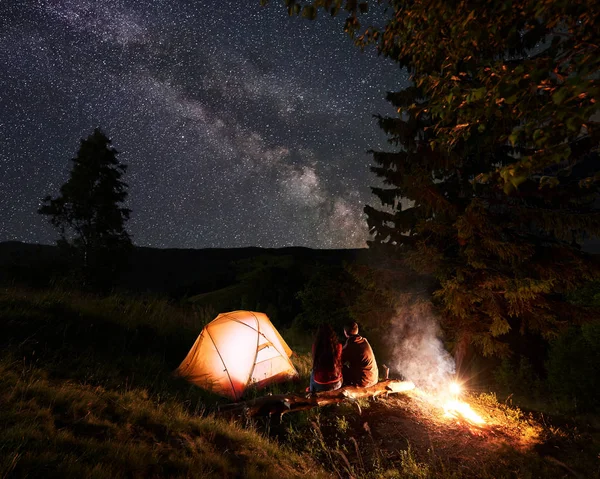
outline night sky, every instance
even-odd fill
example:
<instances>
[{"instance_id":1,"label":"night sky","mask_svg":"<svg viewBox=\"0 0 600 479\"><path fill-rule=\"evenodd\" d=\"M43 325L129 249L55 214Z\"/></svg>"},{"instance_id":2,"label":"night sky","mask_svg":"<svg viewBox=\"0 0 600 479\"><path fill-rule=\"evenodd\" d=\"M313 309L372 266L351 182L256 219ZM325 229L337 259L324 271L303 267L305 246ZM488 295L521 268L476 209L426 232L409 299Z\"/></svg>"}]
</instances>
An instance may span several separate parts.
<instances>
[{"instance_id":1,"label":"night sky","mask_svg":"<svg viewBox=\"0 0 600 479\"><path fill-rule=\"evenodd\" d=\"M264 9L257 0L157 0L146 2L130 0L1 0L0 5L0 239L52 244L58 235L37 210L44 195L57 195L69 172L81 138L88 137L96 126L102 128L120 153L119 159L129 167L124 179L130 185L127 206L133 210L127 229L138 246L189 248L258 246L265 247L304 246L316 248L364 247L367 234L362 210L365 203L374 203L369 188L377 179L369 171L371 159L366 150L386 147L386 141L372 114L394 112L384 99L385 92L407 86L407 74L372 50L362 53L342 31L343 18L324 17L315 22L289 17L281 1L274 0Z\"/></svg>"}]
</instances>

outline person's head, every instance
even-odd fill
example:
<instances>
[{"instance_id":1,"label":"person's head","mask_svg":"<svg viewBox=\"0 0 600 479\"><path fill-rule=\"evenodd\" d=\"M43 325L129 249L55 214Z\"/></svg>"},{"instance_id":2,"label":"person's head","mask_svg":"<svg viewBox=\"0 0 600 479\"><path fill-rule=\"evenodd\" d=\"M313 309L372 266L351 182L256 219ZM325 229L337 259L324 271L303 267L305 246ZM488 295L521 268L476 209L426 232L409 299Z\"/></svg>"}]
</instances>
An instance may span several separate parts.
<instances>
[{"instance_id":1,"label":"person's head","mask_svg":"<svg viewBox=\"0 0 600 479\"><path fill-rule=\"evenodd\" d=\"M319 328L316 335L316 340L315 342L317 346L322 345L320 346L332 345L332 347L339 343L338 338L333 328L328 324L322 324Z\"/></svg>"},{"instance_id":2,"label":"person's head","mask_svg":"<svg viewBox=\"0 0 600 479\"><path fill-rule=\"evenodd\" d=\"M344 333L346 337L358 335L359 331L359 329L358 325L355 321L351 321L344 326Z\"/></svg>"},{"instance_id":3,"label":"person's head","mask_svg":"<svg viewBox=\"0 0 600 479\"><path fill-rule=\"evenodd\" d=\"M338 337L332 327L327 324L319 326L315 341L314 362L316 366L333 367L335 361L337 356L337 350L339 343Z\"/></svg>"}]
</instances>

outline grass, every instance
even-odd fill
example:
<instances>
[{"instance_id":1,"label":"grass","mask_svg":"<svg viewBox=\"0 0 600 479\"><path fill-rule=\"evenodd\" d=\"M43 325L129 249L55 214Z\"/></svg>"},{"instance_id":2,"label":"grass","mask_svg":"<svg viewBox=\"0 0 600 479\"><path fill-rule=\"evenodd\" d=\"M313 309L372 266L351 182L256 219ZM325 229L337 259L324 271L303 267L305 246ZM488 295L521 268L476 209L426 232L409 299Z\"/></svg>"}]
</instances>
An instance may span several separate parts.
<instances>
[{"instance_id":1,"label":"grass","mask_svg":"<svg viewBox=\"0 0 600 479\"><path fill-rule=\"evenodd\" d=\"M39 368L29 368L19 371L21 363L4 361L0 363L1 421L4 425L0 443L3 453L0 462L0 474L4 477L10 473L17 476L106 477L139 476L252 477L297 477L312 470L306 460L280 447L255 431L244 429L238 424L221 421L211 416L194 415L175 401L156 402L143 388L120 392L69 382L53 382Z\"/></svg>"},{"instance_id":2,"label":"grass","mask_svg":"<svg viewBox=\"0 0 600 479\"><path fill-rule=\"evenodd\" d=\"M146 298L130 299L120 296L100 298L59 291L43 292L6 289L0 291L0 422L0 477L320 477L326 475L312 459L280 445L255 429L219 419L209 412L220 399L172 376L171 372L183 358L207 320L196 311L179 308L166 301Z\"/></svg>"},{"instance_id":3,"label":"grass","mask_svg":"<svg viewBox=\"0 0 600 479\"><path fill-rule=\"evenodd\" d=\"M365 400L285 415L282 419L229 422L215 417L215 406L224 400L171 375L213 313L210 308L196 309L155 298L113 296L102 298L61 291L36 292L18 289L2 289L0 297L0 477L293 477L416 478L455 478L600 477L600 440L596 419L553 417L525 412L486 393L468 398L474 409L486 415L490 427L483 432L432 419L431 414L419 408L419 396L395 396L375 401ZM285 337L297 353L291 358L300 375L299 381L273 385L268 390L250 391L249 396L305 390L311 367L308 338L296 331Z\"/></svg>"},{"instance_id":4,"label":"grass","mask_svg":"<svg viewBox=\"0 0 600 479\"><path fill-rule=\"evenodd\" d=\"M484 427L472 426L464 421L444 417L443 411L431 405L427 395L418 390L410 393L371 400L363 400L360 409L352 402L283 416L284 439L296 450L305 452L339 476L366 479L379 477L400 478L449 478L462 479L473 478L600 477L600 436L598 429L578 422L567 423L522 410L511 404L499 401L493 393L467 395L464 399L487 421Z\"/></svg>"},{"instance_id":5,"label":"grass","mask_svg":"<svg viewBox=\"0 0 600 479\"><path fill-rule=\"evenodd\" d=\"M364 479L379 478L406 478L423 479L436 478L469 479L560 477L600 477L598 450L598 439L591 439L588 434L577 434L576 428L540 427L527 415L495 401L489 395L482 398L472 398L475 407L486 407L500 418L512 439L505 437L500 441L495 437L504 434L497 423L491 426L488 434L480 435L461 426L451 427L439 432L426 423L427 417L413 415L410 427L414 430L411 435L399 429L395 438L382 436L373 415L359 416L346 405L318 411L314 410L287 418L287 438L297 450L304 451L339 476ZM437 435L446 447L438 449L427 435ZM371 409L380 407L374 404Z\"/></svg>"}]
</instances>

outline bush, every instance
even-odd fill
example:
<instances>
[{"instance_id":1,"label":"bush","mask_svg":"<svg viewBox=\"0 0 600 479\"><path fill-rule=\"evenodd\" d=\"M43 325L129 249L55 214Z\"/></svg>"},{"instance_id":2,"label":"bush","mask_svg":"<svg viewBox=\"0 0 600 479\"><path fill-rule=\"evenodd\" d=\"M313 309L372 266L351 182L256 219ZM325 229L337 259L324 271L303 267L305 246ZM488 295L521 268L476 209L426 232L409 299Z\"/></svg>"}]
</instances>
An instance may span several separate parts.
<instances>
[{"instance_id":1,"label":"bush","mask_svg":"<svg viewBox=\"0 0 600 479\"><path fill-rule=\"evenodd\" d=\"M541 381L535 372L530 360L526 357L522 356L516 360L512 360L508 358L503 359L499 367L493 372L495 381L502 389L519 397L533 398L539 394L541 387Z\"/></svg>"},{"instance_id":2,"label":"bush","mask_svg":"<svg viewBox=\"0 0 600 479\"><path fill-rule=\"evenodd\" d=\"M351 320L349 307L355 299L357 286L346 270L340 267L322 266L307 282L302 290L298 292L297 297L301 301L302 311L294 320L294 327L310 331L317 330L320 325L329 324L340 334L344 325Z\"/></svg>"},{"instance_id":3,"label":"bush","mask_svg":"<svg viewBox=\"0 0 600 479\"><path fill-rule=\"evenodd\" d=\"M564 404L565 409L580 412L600 411L600 376L598 372L600 368L600 322L595 322L572 328L551 343L547 365L549 385L557 400Z\"/></svg>"}]
</instances>

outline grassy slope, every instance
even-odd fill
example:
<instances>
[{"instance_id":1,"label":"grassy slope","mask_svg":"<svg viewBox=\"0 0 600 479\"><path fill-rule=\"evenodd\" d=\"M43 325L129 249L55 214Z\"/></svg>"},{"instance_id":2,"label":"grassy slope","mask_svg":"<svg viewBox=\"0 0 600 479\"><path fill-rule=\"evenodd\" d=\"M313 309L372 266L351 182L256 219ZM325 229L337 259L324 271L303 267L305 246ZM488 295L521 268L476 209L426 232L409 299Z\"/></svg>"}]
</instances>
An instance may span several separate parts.
<instances>
[{"instance_id":1,"label":"grassy slope","mask_svg":"<svg viewBox=\"0 0 600 479\"><path fill-rule=\"evenodd\" d=\"M311 459L294 453L261 435L254 429L216 419L205 411L218 399L171 376L171 372L188 350L206 319L189 311L178 310L162 300L133 301L120 297L97 299L62 293L38 293L3 289L0 293L0 455L0 477L121 477L125 476L152 477L300 477L325 475Z\"/></svg>"},{"instance_id":2,"label":"grassy slope","mask_svg":"<svg viewBox=\"0 0 600 479\"><path fill-rule=\"evenodd\" d=\"M498 402L494 395L468 396L468 401L486 421L486 425L480 428L461 420L448 419L416 391L372 401L360 401L361 411L350 403L326 410L312 410L301 417L286 418L289 440L295 441L299 450L305 450L344 477L444 478L465 479L535 478L600 477L600 434L583 430L582 424L557 424L549 418L540 419Z\"/></svg>"},{"instance_id":3,"label":"grassy slope","mask_svg":"<svg viewBox=\"0 0 600 479\"><path fill-rule=\"evenodd\" d=\"M343 477L451 478L494 477L600 477L599 439L573 423L554 425L545 417L544 424L485 397L472 399L487 412L495 411L495 425L481 432L440 419L417 397L399 397L361 402L361 414L355 403L285 415L281 424L257 421L252 424L227 423L209 414L220 399L171 376L171 372L184 357L204 324L212 318L208 313L182 309L157 299L135 300L117 296L101 299L57 292L36 293L13 289L0 292L0 477L241 477L320 477L328 471ZM309 354L293 357L303 379L300 384L273 386L273 393L304 388L310 368ZM258 432L258 428L280 438L283 446Z\"/></svg>"}]
</instances>

